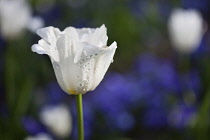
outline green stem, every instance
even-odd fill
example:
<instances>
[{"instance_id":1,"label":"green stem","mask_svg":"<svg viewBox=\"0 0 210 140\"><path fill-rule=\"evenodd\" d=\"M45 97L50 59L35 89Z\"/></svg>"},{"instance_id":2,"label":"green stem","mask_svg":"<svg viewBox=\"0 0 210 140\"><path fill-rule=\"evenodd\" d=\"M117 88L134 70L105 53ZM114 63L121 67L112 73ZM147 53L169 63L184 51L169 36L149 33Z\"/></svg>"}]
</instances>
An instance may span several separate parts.
<instances>
[{"instance_id":1,"label":"green stem","mask_svg":"<svg viewBox=\"0 0 210 140\"><path fill-rule=\"evenodd\" d=\"M76 102L77 108L78 118L77 116L78 120L78 140L84 140L84 130L83 115L83 111L82 98L82 94L78 94L80 95L76 95Z\"/></svg>"}]
</instances>

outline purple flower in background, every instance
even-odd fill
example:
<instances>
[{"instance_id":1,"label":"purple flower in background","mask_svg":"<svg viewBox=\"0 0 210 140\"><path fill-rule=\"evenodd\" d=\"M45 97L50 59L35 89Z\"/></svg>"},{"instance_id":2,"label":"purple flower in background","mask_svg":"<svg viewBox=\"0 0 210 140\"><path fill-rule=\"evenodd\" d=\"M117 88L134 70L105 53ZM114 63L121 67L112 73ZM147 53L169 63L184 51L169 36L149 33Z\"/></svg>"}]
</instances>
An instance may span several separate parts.
<instances>
[{"instance_id":1,"label":"purple flower in background","mask_svg":"<svg viewBox=\"0 0 210 140\"><path fill-rule=\"evenodd\" d=\"M48 101L49 104L55 104L60 103L65 99L69 97L60 87L57 82L52 82L54 83L50 83L47 87L47 96L49 100Z\"/></svg>"},{"instance_id":2,"label":"purple flower in background","mask_svg":"<svg viewBox=\"0 0 210 140\"><path fill-rule=\"evenodd\" d=\"M150 6L148 1L144 0L139 0L141 1L137 0L130 0L132 1L128 1L128 8L130 9L134 16L136 16L138 18L144 18L148 15L145 15L148 13L146 13L149 6Z\"/></svg>"},{"instance_id":3,"label":"purple flower in background","mask_svg":"<svg viewBox=\"0 0 210 140\"><path fill-rule=\"evenodd\" d=\"M172 8L172 4L171 6L170 3L167 1L161 1L157 3L158 5L158 9L160 13L161 16L159 17L161 18L165 21L168 19L170 12Z\"/></svg>"},{"instance_id":4,"label":"purple flower in background","mask_svg":"<svg viewBox=\"0 0 210 140\"><path fill-rule=\"evenodd\" d=\"M39 133L46 132L47 132L46 128L38 121L31 117L24 117L22 120L22 124L23 126L26 131L27 132L31 135L35 135Z\"/></svg>"},{"instance_id":5,"label":"purple flower in background","mask_svg":"<svg viewBox=\"0 0 210 140\"><path fill-rule=\"evenodd\" d=\"M143 114L142 119L142 123L144 127L151 128L162 128L167 126L167 122L168 110L167 112L166 108L162 107L155 107L151 108L147 108Z\"/></svg>"},{"instance_id":6,"label":"purple flower in background","mask_svg":"<svg viewBox=\"0 0 210 140\"><path fill-rule=\"evenodd\" d=\"M141 97L141 93L139 92L138 92L136 83L133 77L129 75L128 76L124 76L120 74L116 73L111 73L106 76L105 77L104 81L102 81L101 86L97 87L93 94L88 95L83 97L84 114L85 132L86 137L89 138L92 133L93 132L89 132L95 128L103 129L103 127L110 128L108 131L115 129L122 131L127 131L133 128L135 121L134 117L131 111L135 108L138 108L138 102ZM94 117L99 116L97 115L102 116L105 122L104 126L100 126L102 125L96 123L97 118ZM75 104L71 105L74 107L72 109L74 116L76 112ZM76 130L76 127L74 131L73 134ZM126 119L126 123L124 122ZM114 122L112 123L109 122Z\"/></svg>"},{"instance_id":7,"label":"purple flower in background","mask_svg":"<svg viewBox=\"0 0 210 140\"><path fill-rule=\"evenodd\" d=\"M115 114L115 117L113 117L114 115L112 117L108 118L109 122L113 122L108 124L110 127L111 128L117 129L116 128L122 131L127 131L131 130L134 126L135 122L135 118L134 118L133 114L132 114L129 112L117 112L119 113Z\"/></svg>"},{"instance_id":8,"label":"purple flower in background","mask_svg":"<svg viewBox=\"0 0 210 140\"><path fill-rule=\"evenodd\" d=\"M197 9L206 14L207 13L209 13L209 9L210 1L208 0L182 0L182 4L184 8L186 8L193 9L191 8L196 9Z\"/></svg>"},{"instance_id":9,"label":"purple flower in background","mask_svg":"<svg viewBox=\"0 0 210 140\"><path fill-rule=\"evenodd\" d=\"M196 107L194 106L188 106L185 104L179 104L175 106L174 107L171 111L168 117L169 123L170 126L175 127L181 129L186 127L190 125L195 117L196 111Z\"/></svg>"},{"instance_id":10,"label":"purple flower in background","mask_svg":"<svg viewBox=\"0 0 210 140\"><path fill-rule=\"evenodd\" d=\"M201 81L198 71L194 70L190 71L190 72L185 74L181 76L182 86L183 92L186 91L191 91L195 94L198 95L201 89Z\"/></svg>"},{"instance_id":11,"label":"purple flower in background","mask_svg":"<svg viewBox=\"0 0 210 140\"><path fill-rule=\"evenodd\" d=\"M138 82L139 80L139 83L140 91L144 92L145 90L145 96L149 96L149 97L154 94L160 93L164 94L165 93L179 93L180 89L179 80L179 76L173 64L169 60L165 59L161 59L156 57L149 53L146 53L141 55L135 64L135 69L136 73L139 77Z\"/></svg>"}]
</instances>

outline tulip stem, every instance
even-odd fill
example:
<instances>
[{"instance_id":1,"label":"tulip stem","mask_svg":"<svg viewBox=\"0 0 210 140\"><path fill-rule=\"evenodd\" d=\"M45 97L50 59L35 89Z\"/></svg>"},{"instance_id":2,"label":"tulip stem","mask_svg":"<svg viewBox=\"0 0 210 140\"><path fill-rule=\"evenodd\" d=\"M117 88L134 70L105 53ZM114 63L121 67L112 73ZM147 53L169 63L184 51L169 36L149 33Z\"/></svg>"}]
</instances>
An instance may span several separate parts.
<instances>
[{"instance_id":1,"label":"tulip stem","mask_svg":"<svg viewBox=\"0 0 210 140\"><path fill-rule=\"evenodd\" d=\"M78 140L84 140L84 129L83 114L83 109L82 98L82 94L78 94L80 95L76 95L76 102L77 108L77 112L78 118L77 116L78 120Z\"/></svg>"}]
</instances>

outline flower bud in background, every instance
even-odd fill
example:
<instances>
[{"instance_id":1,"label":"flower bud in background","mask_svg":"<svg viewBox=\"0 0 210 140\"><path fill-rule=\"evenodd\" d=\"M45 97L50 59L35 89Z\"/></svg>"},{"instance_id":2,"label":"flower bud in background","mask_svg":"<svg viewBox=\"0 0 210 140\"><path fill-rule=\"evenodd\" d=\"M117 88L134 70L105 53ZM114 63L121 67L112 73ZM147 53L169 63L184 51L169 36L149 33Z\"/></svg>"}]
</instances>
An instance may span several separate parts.
<instances>
[{"instance_id":1,"label":"flower bud in background","mask_svg":"<svg viewBox=\"0 0 210 140\"><path fill-rule=\"evenodd\" d=\"M34 17L33 19L32 15L32 11L31 8L27 3L25 0L0 0L0 32L2 35L4 37L8 39L14 39L20 37L21 33L27 28L33 32L39 28L42 28L44 23L43 24L43 20L40 18Z\"/></svg>"},{"instance_id":2,"label":"flower bud in background","mask_svg":"<svg viewBox=\"0 0 210 140\"><path fill-rule=\"evenodd\" d=\"M71 133L72 129L72 118L71 114L69 110L66 106L62 105L59 105L55 106L48 106L43 109L40 114L40 118L43 124L45 124L49 130L59 138L64 138L68 137Z\"/></svg>"},{"instance_id":3,"label":"flower bud in background","mask_svg":"<svg viewBox=\"0 0 210 140\"><path fill-rule=\"evenodd\" d=\"M96 88L102 80L113 59L114 54L117 47L116 42L112 43L108 48L107 44L107 40L108 40L106 27L103 25L99 28L87 28L77 29L73 27L68 27L62 32L57 28L52 27L48 27L37 30L37 34L42 38L38 43L32 46L32 51L41 54L47 54L51 59L58 82L60 86L66 93L71 94L83 94Z\"/></svg>"},{"instance_id":4,"label":"flower bud in background","mask_svg":"<svg viewBox=\"0 0 210 140\"><path fill-rule=\"evenodd\" d=\"M43 133L39 133L41 134L37 134L36 136L29 136L23 140L53 140L52 137L51 137L47 134Z\"/></svg>"},{"instance_id":5,"label":"flower bud in background","mask_svg":"<svg viewBox=\"0 0 210 140\"><path fill-rule=\"evenodd\" d=\"M31 10L29 6L24 0L12 0L14 1L8 0L4 0L0 1L0 30L3 36L7 38L15 38L19 36L27 25L30 19L31 15Z\"/></svg>"},{"instance_id":6,"label":"flower bud in background","mask_svg":"<svg viewBox=\"0 0 210 140\"><path fill-rule=\"evenodd\" d=\"M188 10L179 9L175 9L172 13L169 19L168 24L168 28L171 40L176 50L183 53L191 53L197 49L198 48L202 38L204 34L204 22L201 14L197 11L192 9Z\"/></svg>"},{"instance_id":7,"label":"flower bud in background","mask_svg":"<svg viewBox=\"0 0 210 140\"><path fill-rule=\"evenodd\" d=\"M36 30L41 28L44 27L44 22L42 18L37 16L38 17L32 17L27 27L31 32L36 33Z\"/></svg>"}]
</instances>

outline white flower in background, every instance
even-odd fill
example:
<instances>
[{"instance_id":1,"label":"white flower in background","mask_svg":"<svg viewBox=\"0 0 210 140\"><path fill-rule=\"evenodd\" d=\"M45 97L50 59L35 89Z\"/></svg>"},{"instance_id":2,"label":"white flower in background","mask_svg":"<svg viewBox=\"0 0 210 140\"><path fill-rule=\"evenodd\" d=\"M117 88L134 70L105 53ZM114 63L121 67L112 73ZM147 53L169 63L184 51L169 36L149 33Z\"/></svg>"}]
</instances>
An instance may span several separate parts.
<instances>
[{"instance_id":1,"label":"white flower in background","mask_svg":"<svg viewBox=\"0 0 210 140\"><path fill-rule=\"evenodd\" d=\"M102 80L110 64L113 60L114 53L117 47L116 42L112 43L108 48L107 44L107 40L108 40L106 27L103 25L99 28L87 28L77 29L73 27L68 27L62 32L57 28L52 27L48 27L37 30L37 34L42 38L38 43L32 46L32 51L41 54L47 54L51 59L58 82L61 87L66 93L73 94L83 94L96 88Z\"/></svg>"},{"instance_id":2,"label":"white flower in background","mask_svg":"<svg viewBox=\"0 0 210 140\"><path fill-rule=\"evenodd\" d=\"M0 31L3 36L7 38L15 38L19 37L22 32L27 28L31 28L32 22L34 20L32 16L32 12L31 9L27 3L23 0L0 0ZM38 26L37 29L41 27L39 26ZM33 28L35 28L34 26Z\"/></svg>"},{"instance_id":3,"label":"white flower in background","mask_svg":"<svg viewBox=\"0 0 210 140\"><path fill-rule=\"evenodd\" d=\"M41 28L44 27L44 22L42 18L40 17L35 17L31 18L31 19L28 25L29 26L27 26L30 31L36 33L34 32L38 31L36 30Z\"/></svg>"},{"instance_id":4,"label":"white flower in background","mask_svg":"<svg viewBox=\"0 0 210 140\"><path fill-rule=\"evenodd\" d=\"M23 140L53 140L52 137L51 137L47 134L43 133L41 133L35 136L29 136Z\"/></svg>"},{"instance_id":5,"label":"white flower in background","mask_svg":"<svg viewBox=\"0 0 210 140\"><path fill-rule=\"evenodd\" d=\"M43 109L40 114L40 118L43 124L45 124L56 136L60 138L64 138L68 137L71 133L72 129L72 118L71 114L69 110L66 106L62 105L57 105L59 106L49 106Z\"/></svg>"},{"instance_id":6,"label":"white flower in background","mask_svg":"<svg viewBox=\"0 0 210 140\"><path fill-rule=\"evenodd\" d=\"M175 48L179 51L185 53L190 53L196 50L198 47L204 34L204 29L203 25L204 23L203 19L201 15L198 11L190 9L190 10L175 9L172 13L170 18L169 19L168 24L169 32L171 39L172 42Z\"/></svg>"}]
</instances>

